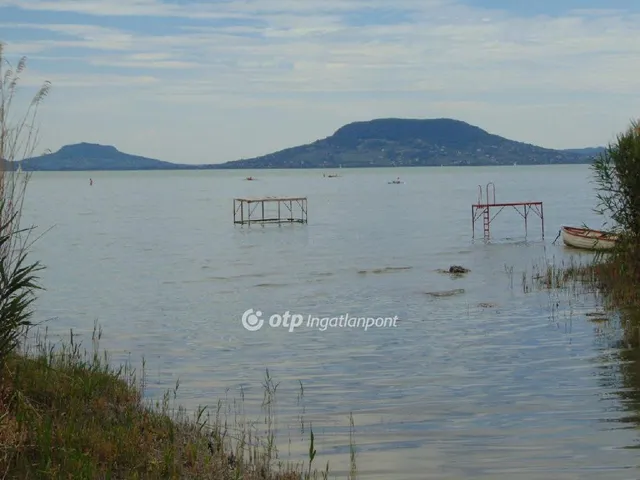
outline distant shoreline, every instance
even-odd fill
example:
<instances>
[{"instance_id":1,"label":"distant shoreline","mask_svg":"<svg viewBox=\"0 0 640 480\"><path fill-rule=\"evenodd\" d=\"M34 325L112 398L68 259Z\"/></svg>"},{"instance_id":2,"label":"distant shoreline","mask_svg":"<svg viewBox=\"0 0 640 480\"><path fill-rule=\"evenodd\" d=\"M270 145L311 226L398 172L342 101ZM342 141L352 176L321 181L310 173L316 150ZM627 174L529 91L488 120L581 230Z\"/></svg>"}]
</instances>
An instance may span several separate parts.
<instances>
[{"instance_id":1,"label":"distant shoreline","mask_svg":"<svg viewBox=\"0 0 640 480\"><path fill-rule=\"evenodd\" d=\"M143 171L147 172L154 171L189 171L216 170L253 171L259 170L266 171L284 170L291 171L310 171L314 170L321 171L386 169L384 170L403 169L428 168L475 168L498 167L533 167L556 166L581 165L589 165L593 163L592 161L587 161L583 162L574 162L541 164L533 163L501 164L467 165L413 165L393 166L383 165L373 166L315 167L249 167L209 166L194 165L193 167L189 166L180 166L173 168L129 168L107 169L38 169L34 170L24 169L22 171L31 173L40 172L114 172ZM4 170L7 171L16 171L14 170Z\"/></svg>"}]
</instances>

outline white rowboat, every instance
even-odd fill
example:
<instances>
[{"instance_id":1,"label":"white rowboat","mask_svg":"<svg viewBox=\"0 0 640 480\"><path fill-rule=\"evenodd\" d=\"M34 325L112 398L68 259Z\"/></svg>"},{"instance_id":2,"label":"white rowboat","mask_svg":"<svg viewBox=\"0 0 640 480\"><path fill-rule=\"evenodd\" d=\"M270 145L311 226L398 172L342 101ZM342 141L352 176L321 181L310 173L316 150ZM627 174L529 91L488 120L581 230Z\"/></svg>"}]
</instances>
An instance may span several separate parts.
<instances>
[{"instance_id":1,"label":"white rowboat","mask_svg":"<svg viewBox=\"0 0 640 480\"><path fill-rule=\"evenodd\" d=\"M616 237L607 233L602 231L576 227L562 226L561 230L563 242L570 247L589 250L607 250L615 247Z\"/></svg>"}]
</instances>

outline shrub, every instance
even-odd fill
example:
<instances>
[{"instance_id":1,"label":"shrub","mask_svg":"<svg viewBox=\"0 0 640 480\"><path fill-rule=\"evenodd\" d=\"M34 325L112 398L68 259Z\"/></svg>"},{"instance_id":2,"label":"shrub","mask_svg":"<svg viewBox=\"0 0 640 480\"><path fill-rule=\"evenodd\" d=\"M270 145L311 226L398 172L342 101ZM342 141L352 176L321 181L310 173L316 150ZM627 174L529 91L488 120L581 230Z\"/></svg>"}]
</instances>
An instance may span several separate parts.
<instances>
[{"instance_id":1,"label":"shrub","mask_svg":"<svg viewBox=\"0 0 640 480\"><path fill-rule=\"evenodd\" d=\"M618 236L616 246L607 261L616 265L619 274L630 281L637 282L640 278L640 125L634 121L626 131L618 135L617 142L610 144L607 148L596 160L592 166L596 178L598 204L596 208L597 212L611 219L611 226L606 229Z\"/></svg>"}]
</instances>

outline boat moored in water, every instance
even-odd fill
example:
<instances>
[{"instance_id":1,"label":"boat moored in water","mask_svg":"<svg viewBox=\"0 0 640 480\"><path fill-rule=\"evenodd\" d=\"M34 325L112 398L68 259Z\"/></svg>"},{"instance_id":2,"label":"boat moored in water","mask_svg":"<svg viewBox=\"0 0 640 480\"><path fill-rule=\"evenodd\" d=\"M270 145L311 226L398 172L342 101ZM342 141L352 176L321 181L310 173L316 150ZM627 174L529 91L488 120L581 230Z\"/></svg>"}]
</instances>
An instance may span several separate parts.
<instances>
[{"instance_id":1,"label":"boat moored in water","mask_svg":"<svg viewBox=\"0 0 640 480\"><path fill-rule=\"evenodd\" d=\"M562 226L561 229L562 238L565 245L575 248L590 250L607 250L611 249L615 246L616 236L602 231L585 228Z\"/></svg>"}]
</instances>

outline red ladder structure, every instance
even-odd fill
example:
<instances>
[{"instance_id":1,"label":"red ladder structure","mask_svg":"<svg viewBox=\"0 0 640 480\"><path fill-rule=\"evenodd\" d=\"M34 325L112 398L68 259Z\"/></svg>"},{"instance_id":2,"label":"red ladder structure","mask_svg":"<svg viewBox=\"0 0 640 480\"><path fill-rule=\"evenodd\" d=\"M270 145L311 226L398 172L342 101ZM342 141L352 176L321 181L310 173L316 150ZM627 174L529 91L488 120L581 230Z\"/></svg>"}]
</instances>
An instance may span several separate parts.
<instances>
[{"instance_id":1,"label":"red ladder structure","mask_svg":"<svg viewBox=\"0 0 640 480\"><path fill-rule=\"evenodd\" d=\"M522 202L496 203L495 190L495 183L489 182L484 193L481 185L478 186L479 189L478 202L472 205L472 226L473 238L475 238L475 225L478 219L482 216L483 220L483 234L484 240L490 240L490 226L492 222L501 211L506 207L512 207L524 218L525 230L525 237L527 234L529 213L532 211L541 219L542 238L544 239L544 223L543 202ZM492 217L491 215L491 208L500 208Z\"/></svg>"}]
</instances>

